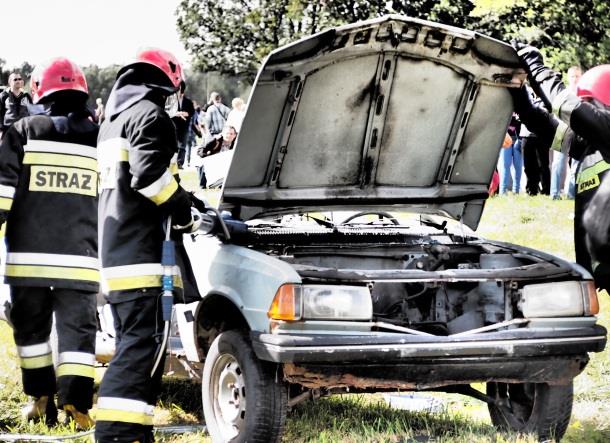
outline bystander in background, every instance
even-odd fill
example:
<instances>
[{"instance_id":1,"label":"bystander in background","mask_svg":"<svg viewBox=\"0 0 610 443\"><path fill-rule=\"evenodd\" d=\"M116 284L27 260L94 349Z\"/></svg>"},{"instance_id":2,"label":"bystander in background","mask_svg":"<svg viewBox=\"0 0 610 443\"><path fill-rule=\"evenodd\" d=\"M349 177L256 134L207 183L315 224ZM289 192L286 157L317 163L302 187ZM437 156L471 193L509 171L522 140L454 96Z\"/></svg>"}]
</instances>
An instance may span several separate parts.
<instances>
[{"instance_id":1,"label":"bystander in background","mask_svg":"<svg viewBox=\"0 0 610 443\"><path fill-rule=\"evenodd\" d=\"M32 104L31 96L24 90L24 79L20 73L16 72L10 74L9 79L9 87L0 94L0 138L12 124L24 117L29 116L28 105Z\"/></svg>"}]
</instances>

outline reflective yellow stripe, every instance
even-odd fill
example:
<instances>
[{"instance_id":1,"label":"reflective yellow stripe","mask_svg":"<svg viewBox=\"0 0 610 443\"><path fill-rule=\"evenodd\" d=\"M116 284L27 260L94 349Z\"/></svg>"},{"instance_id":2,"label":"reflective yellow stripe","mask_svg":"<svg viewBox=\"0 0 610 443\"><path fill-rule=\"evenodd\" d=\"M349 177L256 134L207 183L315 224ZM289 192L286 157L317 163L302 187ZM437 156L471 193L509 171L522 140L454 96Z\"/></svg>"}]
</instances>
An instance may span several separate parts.
<instances>
[{"instance_id":1,"label":"reflective yellow stripe","mask_svg":"<svg viewBox=\"0 0 610 443\"><path fill-rule=\"evenodd\" d=\"M171 163L169 167L170 173L174 176L179 175L179 171L178 164L176 163Z\"/></svg>"},{"instance_id":2,"label":"reflective yellow stripe","mask_svg":"<svg viewBox=\"0 0 610 443\"><path fill-rule=\"evenodd\" d=\"M100 278L99 271L88 269L64 267L26 265L19 265L7 264L5 274L8 277L26 277L47 278L88 281L99 282Z\"/></svg>"},{"instance_id":3,"label":"reflective yellow stripe","mask_svg":"<svg viewBox=\"0 0 610 443\"><path fill-rule=\"evenodd\" d=\"M97 187L98 177L97 172L86 170L79 168L42 165L31 165L30 180L28 189L33 192L69 193L97 197Z\"/></svg>"},{"instance_id":4,"label":"reflective yellow stripe","mask_svg":"<svg viewBox=\"0 0 610 443\"><path fill-rule=\"evenodd\" d=\"M52 354L46 354L41 356L31 357L20 357L20 364L21 368L26 369L37 369L46 367L53 366Z\"/></svg>"},{"instance_id":5,"label":"reflective yellow stripe","mask_svg":"<svg viewBox=\"0 0 610 443\"><path fill-rule=\"evenodd\" d=\"M577 183L584 182L590 180L596 176L600 173L610 169L610 164L602 160L589 167L582 168L577 178Z\"/></svg>"},{"instance_id":6,"label":"reflective yellow stripe","mask_svg":"<svg viewBox=\"0 0 610 443\"><path fill-rule=\"evenodd\" d=\"M150 197L150 198L155 204L160 205L164 203L175 193L178 188L178 184L174 177L172 177L172 181L162 189L159 193L154 196Z\"/></svg>"},{"instance_id":7,"label":"reflective yellow stripe","mask_svg":"<svg viewBox=\"0 0 610 443\"><path fill-rule=\"evenodd\" d=\"M66 364L61 364L57 367L56 374L57 377L66 376L78 376L90 378L94 378L95 371L93 366L79 364L69 363L64 363Z\"/></svg>"},{"instance_id":8,"label":"reflective yellow stripe","mask_svg":"<svg viewBox=\"0 0 610 443\"><path fill-rule=\"evenodd\" d=\"M0 197L0 209L5 210L10 210L12 205L13 200L12 198Z\"/></svg>"},{"instance_id":9,"label":"reflective yellow stripe","mask_svg":"<svg viewBox=\"0 0 610 443\"><path fill-rule=\"evenodd\" d=\"M564 122L559 120L559 122L551 145L551 149L555 151L562 152L562 144L565 137L567 131L569 127Z\"/></svg>"},{"instance_id":10,"label":"reflective yellow stripe","mask_svg":"<svg viewBox=\"0 0 610 443\"><path fill-rule=\"evenodd\" d=\"M153 416L138 412L133 412L121 410L107 409L98 409L95 418L97 422L101 421L122 422L133 423L148 426L153 426Z\"/></svg>"},{"instance_id":11,"label":"reflective yellow stripe","mask_svg":"<svg viewBox=\"0 0 610 443\"><path fill-rule=\"evenodd\" d=\"M106 279L106 283L108 291L114 291L155 287L161 288L161 275L149 275L147 276L140 276ZM180 288L184 287L180 276L174 276L174 286Z\"/></svg>"},{"instance_id":12,"label":"reflective yellow stripe","mask_svg":"<svg viewBox=\"0 0 610 443\"><path fill-rule=\"evenodd\" d=\"M24 156L23 163L28 164L51 165L56 166L69 166L87 169L97 172L97 161L91 158L75 156L75 155L60 154L46 153L26 152Z\"/></svg>"}]
</instances>

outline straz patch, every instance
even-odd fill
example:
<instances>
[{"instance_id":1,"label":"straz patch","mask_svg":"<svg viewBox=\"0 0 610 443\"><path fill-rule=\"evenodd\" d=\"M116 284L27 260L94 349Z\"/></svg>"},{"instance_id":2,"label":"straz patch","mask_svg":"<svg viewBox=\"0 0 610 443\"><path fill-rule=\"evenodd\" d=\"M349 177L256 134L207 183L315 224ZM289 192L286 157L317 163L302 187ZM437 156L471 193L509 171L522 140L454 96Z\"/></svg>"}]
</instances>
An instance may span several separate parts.
<instances>
[{"instance_id":1,"label":"straz patch","mask_svg":"<svg viewBox=\"0 0 610 443\"><path fill-rule=\"evenodd\" d=\"M578 193L582 192L598 187L600 184L599 176L596 175L592 177L582 181L578 183Z\"/></svg>"},{"instance_id":2,"label":"straz patch","mask_svg":"<svg viewBox=\"0 0 610 443\"><path fill-rule=\"evenodd\" d=\"M97 197L97 173L93 171L78 168L47 166L32 166L30 177L29 190L36 192L47 192L70 193Z\"/></svg>"}]
</instances>

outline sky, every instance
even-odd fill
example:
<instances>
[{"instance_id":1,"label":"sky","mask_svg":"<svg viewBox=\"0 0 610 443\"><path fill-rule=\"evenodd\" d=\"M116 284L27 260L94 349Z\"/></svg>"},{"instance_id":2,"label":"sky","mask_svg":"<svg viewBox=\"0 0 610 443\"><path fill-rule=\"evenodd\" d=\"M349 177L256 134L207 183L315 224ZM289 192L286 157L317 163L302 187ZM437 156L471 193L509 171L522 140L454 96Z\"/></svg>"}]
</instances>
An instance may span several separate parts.
<instances>
[{"instance_id":1,"label":"sky","mask_svg":"<svg viewBox=\"0 0 610 443\"><path fill-rule=\"evenodd\" d=\"M131 60L140 47L159 47L174 53L183 63L188 65L188 55L179 40L176 24L175 12L180 0L36 0L18 1L0 0L2 15L0 27L0 58L6 61L5 68L19 66L25 61L34 65L52 57L65 56L82 66L95 64L101 67L113 64L125 64Z\"/></svg>"}]
</instances>

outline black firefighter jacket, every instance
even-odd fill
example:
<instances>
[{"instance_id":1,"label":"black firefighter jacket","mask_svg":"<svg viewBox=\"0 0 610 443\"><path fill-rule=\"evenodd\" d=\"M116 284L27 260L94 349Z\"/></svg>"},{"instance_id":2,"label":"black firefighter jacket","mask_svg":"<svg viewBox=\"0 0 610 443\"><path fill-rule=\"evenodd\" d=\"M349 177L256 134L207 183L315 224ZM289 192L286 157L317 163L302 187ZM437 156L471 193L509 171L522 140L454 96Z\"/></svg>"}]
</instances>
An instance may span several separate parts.
<instances>
[{"instance_id":1,"label":"black firefighter jacket","mask_svg":"<svg viewBox=\"0 0 610 443\"><path fill-rule=\"evenodd\" d=\"M610 290L610 254L606 253L610 245L610 194L609 190L610 181L610 113L599 109L595 105L575 99L577 103L568 113L558 112L559 118L570 127L567 131L562 131L558 121L542 107L521 109L520 116L525 124L540 133L555 133L555 139L561 142L561 150L580 162L576 178L574 234L576 261L592 273L598 288ZM596 231L602 233L595 248L591 243L592 221L598 224Z\"/></svg>"},{"instance_id":2,"label":"black firefighter jacket","mask_svg":"<svg viewBox=\"0 0 610 443\"><path fill-rule=\"evenodd\" d=\"M160 263L165 221L168 215L172 215L172 225L186 225L190 220L190 196L179 184L177 176L177 146L174 126L170 118L161 106L148 99L144 98L112 118L106 119L101 128L98 143L100 180L99 233L102 281L102 290L111 302L116 303L158 293L161 286L162 267ZM174 286L180 291L183 285L178 266L175 270Z\"/></svg>"},{"instance_id":3,"label":"black firefighter jacket","mask_svg":"<svg viewBox=\"0 0 610 443\"><path fill-rule=\"evenodd\" d=\"M98 127L83 113L56 116L38 115L27 117L16 122L5 134L0 145L0 217L7 220L6 234L7 250L5 280L9 285L26 286L48 286L95 291L99 289L99 265L97 253L97 179L96 143Z\"/></svg>"}]
</instances>

